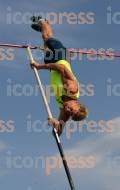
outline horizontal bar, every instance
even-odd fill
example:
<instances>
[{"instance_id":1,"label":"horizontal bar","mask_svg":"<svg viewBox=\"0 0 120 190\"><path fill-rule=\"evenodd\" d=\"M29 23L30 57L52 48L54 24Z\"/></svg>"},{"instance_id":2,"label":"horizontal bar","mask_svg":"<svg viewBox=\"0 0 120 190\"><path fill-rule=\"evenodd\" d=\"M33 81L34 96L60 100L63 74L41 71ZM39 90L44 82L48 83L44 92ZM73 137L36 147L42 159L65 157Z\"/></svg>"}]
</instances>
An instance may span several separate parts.
<instances>
[{"instance_id":1,"label":"horizontal bar","mask_svg":"<svg viewBox=\"0 0 120 190\"><path fill-rule=\"evenodd\" d=\"M120 54L106 53L98 53L93 51L89 51L75 50L68 49L67 52L73 54L77 53L78 54L85 54L92 55L103 56L108 57L106 56L113 57L120 57ZM28 45L24 45L10 44L0 44L0 46L7 47L22 48L28 48L29 47L31 49L37 49L44 50L44 48L39 46L35 46L31 45L32 46Z\"/></svg>"},{"instance_id":2,"label":"horizontal bar","mask_svg":"<svg viewBox=\"0 0 120 190\"><path fill-rule=\"evenodd\" d=\"M0 44L0 46L7 47L21 48L26 48L30 47L30 49L39 49L39 47L37 46L24 45L10 44ZM42 49L42 48L41 47L41 49Z\"/></svg>"}]
</instances>

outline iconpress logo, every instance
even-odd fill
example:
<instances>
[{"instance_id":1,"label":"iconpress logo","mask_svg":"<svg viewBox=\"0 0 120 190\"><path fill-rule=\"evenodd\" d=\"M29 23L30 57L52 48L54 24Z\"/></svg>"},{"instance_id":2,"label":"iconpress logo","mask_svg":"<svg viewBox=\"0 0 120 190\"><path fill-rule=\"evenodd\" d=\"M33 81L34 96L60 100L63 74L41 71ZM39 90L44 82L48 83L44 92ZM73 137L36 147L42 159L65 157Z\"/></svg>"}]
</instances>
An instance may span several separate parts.
<instances>
[{"instance_id":1,"label":"iconpress logo","mask_svg":"<svg viewBox=\"0 0 120 190\"><path fill-rule=\"evenodd\" d=\"M116 24L116 25L120 24L120 7L119 10L116 11L114 10L113 9L110 5L108 8L107 6L107 24L110 24L108 25L112 24Z\"/></svg>"}]
</instances>

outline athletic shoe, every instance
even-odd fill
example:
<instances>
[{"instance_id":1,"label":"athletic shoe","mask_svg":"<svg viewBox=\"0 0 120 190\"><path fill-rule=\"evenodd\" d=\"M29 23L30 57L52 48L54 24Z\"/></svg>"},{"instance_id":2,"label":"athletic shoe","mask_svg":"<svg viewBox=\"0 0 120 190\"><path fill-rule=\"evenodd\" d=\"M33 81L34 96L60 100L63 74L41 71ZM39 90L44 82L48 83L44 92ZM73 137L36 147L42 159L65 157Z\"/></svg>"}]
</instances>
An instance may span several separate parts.
<instances>
[{"instance_id":1,"label":"athletic shoe","mask_svg":"<svg viewBox=\"0 0 120 190\"><path fill-rule=\"evenodd\" d=\"M36 17L34 16L32 17L31 18L32 22L33 22L31 26L32 28L33 29L38 32L41 32L42 31L41 24L44 20L45 21L45 19L44 19L40 16Z\"/></svg>"}]
</instances>

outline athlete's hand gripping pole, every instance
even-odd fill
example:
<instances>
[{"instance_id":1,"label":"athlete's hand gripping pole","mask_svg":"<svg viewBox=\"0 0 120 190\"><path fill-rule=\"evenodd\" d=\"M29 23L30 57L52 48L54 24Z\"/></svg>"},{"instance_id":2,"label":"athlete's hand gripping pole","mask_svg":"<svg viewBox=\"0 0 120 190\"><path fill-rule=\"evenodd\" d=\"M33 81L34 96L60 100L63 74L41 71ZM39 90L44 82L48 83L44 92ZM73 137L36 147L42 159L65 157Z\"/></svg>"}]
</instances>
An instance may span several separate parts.
<instances>
[{"instance_id":1,"label":"athlete's hand gripping pole","mask_svg":"<svg viewBox=\"0 0 120 190\"><path fill-rule=\"evenodd\" d=\"M60 139L57 133L57 131L53 126L53 134L54 136L59 150L63 163L66 173L70 186L71 190L75 190L74 184L69 170L66 159L65 158L65 157L62 146L60 140ZM48 117L51 118L52 118L52 114L48 104L46 96L43 88L42 85L37 69L34 66L33 68L35 75L36 78L41 92L43 98L47 113L48 113ZM34 61L31 51L30 47L27 47L27 51L30 59L31 64Z\"/></svg>"}]
</instances>

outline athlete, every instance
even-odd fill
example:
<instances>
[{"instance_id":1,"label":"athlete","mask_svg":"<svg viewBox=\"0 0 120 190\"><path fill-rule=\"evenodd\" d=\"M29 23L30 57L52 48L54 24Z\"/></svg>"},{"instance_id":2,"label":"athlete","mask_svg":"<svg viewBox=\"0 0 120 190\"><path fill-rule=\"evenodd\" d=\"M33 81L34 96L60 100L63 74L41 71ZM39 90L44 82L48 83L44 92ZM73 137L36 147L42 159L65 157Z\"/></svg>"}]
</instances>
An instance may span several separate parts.
<instances>
[{"instance_id":1,"label":"athlete","mask_svg":"<svg viewBox=\"0 0 120 190\"><path fill-rule=\"evenodd\" d=\"M67 59L66 49L61 42L53 37L53 31L49 21L40 17L37 22L33 21L32 28L37 31L41 32L44 43L45 51L45 56L44 60L45 64L41 64L35 61L34 60L31 64L32 68L34 67L39 70L40 69L47 69L51 71L51 85L53 89L56 100L58 104L60 110L60 114L58 120L54 118L48 118L48 123L54 127L55 127L59 136L60 136L66 123L70 118L75 121L80 121L86 118L88 112L85 106L81 104L78 100L79 96L80 96L79 89L79 85L77 80L72 71L70 64Z\"/></svg>"}]
</instances>

